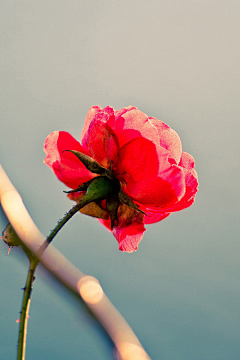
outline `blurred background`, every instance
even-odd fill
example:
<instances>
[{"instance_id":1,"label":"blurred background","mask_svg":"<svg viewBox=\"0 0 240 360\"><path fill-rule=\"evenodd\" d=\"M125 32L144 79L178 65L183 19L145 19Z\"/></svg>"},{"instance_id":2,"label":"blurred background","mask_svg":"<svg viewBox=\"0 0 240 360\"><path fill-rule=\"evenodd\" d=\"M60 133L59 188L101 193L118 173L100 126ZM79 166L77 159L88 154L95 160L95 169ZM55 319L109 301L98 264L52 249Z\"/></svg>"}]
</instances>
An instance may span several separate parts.
<instances>
[{"instance_id":1,"label":"blurred background","mask_svg":"<svg viewBox=\"0 0 240 360\"><path fill-rule=\"evenodd\" d=\"M149 226L136 254L120 253L116 239L95 219L78 214L68 223L54 241L54 245L84 273L97 277L108 296L133 329L152 359L175 360L240 360L240 333L239 186L240 164L239 132L240 128L239 115L240 75L239 26L240 2L236 0L203 0L199 1L177 0L119 0L26 1L2 0L0 6L1 46L0 70L1 112L0 147L2 165L13 183L20 193L27 208L40 230L47 235L72 204L63 193L66 188L43 163L44 155L42 149L46 136L54 130L65 130L79 140L87 111L92 105L111 106L117 110L132 104L147 114L162 120L178 132L183 144L183 149L194 156L199 177L200 190L192 207L172 215L163 221ZM113 347L99 326L80 305L42 270L38 269L31 304L26 359L113 359ZM0 358L6 360L15 358L16 352L19 314L27 271L27 261L15 247L6 258L7 245L0 242L0 307ZM1 209L0 214L0 230L5 228L7 220Z\"/></svg>"}]
</instances>

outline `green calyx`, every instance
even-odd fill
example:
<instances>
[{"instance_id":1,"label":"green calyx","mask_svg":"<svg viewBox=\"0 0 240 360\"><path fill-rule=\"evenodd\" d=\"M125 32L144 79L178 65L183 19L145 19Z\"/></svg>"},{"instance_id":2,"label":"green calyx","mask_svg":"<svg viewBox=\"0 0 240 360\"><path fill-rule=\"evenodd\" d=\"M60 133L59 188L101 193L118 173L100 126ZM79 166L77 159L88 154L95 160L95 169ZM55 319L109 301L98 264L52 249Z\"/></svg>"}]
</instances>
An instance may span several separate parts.
<instances>
[{"instance_id":1,"label":"green calyx","mask_svg":"<svg viewBox=\"0 0 240 360\"><path fill-rule=\"evenodd\" d=\"M100 201L102 200L111 198L113 195L119 191L120 183L116 180L112 180L105 176L100 176L93 179L87 189L86 195L84 199L88 199L89 202L96 201Z\"/></svg>"},{"instance_id":2,"label":"green calyx","mask_svg":"<svg viewBox=\"0 0 240 360\"><path fill-rule=\"evenodd\" d=\"M77 156L80 161L84 164L87 169L93 173L100 175L104 175L110 177L111 177L112 173L110 169L109 170L103 167L97 162L89 156L77 151L73 150L64 150L63 152L67 151L72 153L76 156Z\"/></svg>"},{"instance_id":3,"label":"green calyx","mask_svg":"<svg viewBox=\"0 0 240 360\"><path fill-rule=\"evenodd\" d=\"M98 176L88 182L81 185L76 189L66 192L71 193L79 191L86 191L86 195L84 197L79 203L79 209L83 208L83 207L92 202L100 203L101 201L106 199L106 204L111 220L111 227L112 229L117 219L117 213L118 207L120 203L118 198L118 194L120 190L120 182L115 179L111 179L106 176Z\"/></svg>"},{"instance_id":4,"label":"green calyx","mask_svg":"<svg viewBox=\"0 0 240 360\"><path fill-rule=\"evenodd\" d=\"M126 205L144 214L145 214L131 199L128 195L123 192L121 188L120 181L114 177L111 169L106 169L97 162L90 157L77 151L71 150L64 150L70 152L77 156L81 162L85 165L87 169L93 173L100 175L83 184L79 185L79 187L73 190L64 192L69 193L74 193L80 191L86 191L86 195L84 197L79 203L79 209L83 208L83 207L92 202L100 203L102 200L106 200L106 207L111 219L111 229L118 224L118 208L121 203Z\"/></svg>"},{"instance_id":5,"label":"green calyx","mask_svg":"<svg viewBox=\"0 0 240 360\"><path fill-rule=\"evenodd\" d=\"M99 204L102 200L106 200L106 210L108 211L111 221L111 229L118 224L118 208L121 203L126 205L144 214L145 214L130 198L130 197L123 192L121 188L120 182L116 179L111 179L106 176L98 176L87 182L81 185L77 188L65 193L72 193L80 191L86 191L86 195L84 197L79 203L79 209L83 208L83 207L92 202L95 202Z\"/></svg>"}]
</instances>

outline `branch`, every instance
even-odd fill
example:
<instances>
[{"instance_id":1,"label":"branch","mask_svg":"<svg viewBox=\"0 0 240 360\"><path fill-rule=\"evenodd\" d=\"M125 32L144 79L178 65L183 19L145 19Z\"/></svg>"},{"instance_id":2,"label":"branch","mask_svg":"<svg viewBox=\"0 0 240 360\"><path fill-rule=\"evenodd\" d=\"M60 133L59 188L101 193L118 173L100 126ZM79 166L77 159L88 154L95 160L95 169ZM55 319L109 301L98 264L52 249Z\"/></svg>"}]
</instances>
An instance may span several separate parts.
<instances>
[{"instance_id":1,"label":"branch","mask_svg":"<svg viewBox=\"0 0 240 360\"><path fill-rule=\"evenodd\" d=\"M50 272L66 287L77 294L83 300L105 329L115 345L118 353L118 358L122 360L148 360L150 359L132 330L125 320L109 300L104 292L97 279L91 276L86 276L72 264L57 250L52 245L43 252L40 260L46 269ZM17 234L24 244L32 253L36 255L40 246L44 243L45 237L37 228L26 209L19 194L10 181L0 164L0 202L5 213Z\"/></svg>"}]
</instances>

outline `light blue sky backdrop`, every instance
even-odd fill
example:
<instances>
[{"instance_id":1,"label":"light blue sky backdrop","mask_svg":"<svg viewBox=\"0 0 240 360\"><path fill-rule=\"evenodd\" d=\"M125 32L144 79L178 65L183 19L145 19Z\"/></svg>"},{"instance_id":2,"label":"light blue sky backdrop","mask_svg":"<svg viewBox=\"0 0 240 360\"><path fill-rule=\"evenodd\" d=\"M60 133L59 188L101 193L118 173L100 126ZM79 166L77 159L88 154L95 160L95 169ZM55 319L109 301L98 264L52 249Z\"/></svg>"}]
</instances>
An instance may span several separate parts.
<instances>
[{"instance_id":1,"label":"light blue sky backdrop","mask_svg":"<svg viewBox=\"0 0 240 360\"><path fill-rule=\"evenodd\" d=\"M110 298L132 327L153 359L174 360L240 360L240 327L239 192L240 158L239 143L240 122L239 99L240 93L239 70L239 31L240 1L234 0L109 1L64 1L9 0L0 2L1 39L0 78L1 123L0 138L1 163L20 193L32 217L42 232L47 235L56 223L72 205L62 191L66 189L43 163L44 155L42 148L46 136L54 130L66 130L79 139L88 109L93 105L112 105L116 110L132 104L147 114L161 119L178 132L182 140L183 149L194 156L199 177L200 189L193 206L156 224L149 226L138 251L133 254L121 253L113 236L96 220L77 214L55 239L54 245L85 273L96 276ZM112 359L112 349L96 325L72 299L48 278L44 271L38 271L33 293L29 325L27 359ZM1 295L0 358L6 360L15 358L19 311L27 269L26 262L18 250L13 249L7 258L7 245L0 243L0 283ZM0 211L0 225L3 230L7 220Z\"/></svg>"}]
</instances>

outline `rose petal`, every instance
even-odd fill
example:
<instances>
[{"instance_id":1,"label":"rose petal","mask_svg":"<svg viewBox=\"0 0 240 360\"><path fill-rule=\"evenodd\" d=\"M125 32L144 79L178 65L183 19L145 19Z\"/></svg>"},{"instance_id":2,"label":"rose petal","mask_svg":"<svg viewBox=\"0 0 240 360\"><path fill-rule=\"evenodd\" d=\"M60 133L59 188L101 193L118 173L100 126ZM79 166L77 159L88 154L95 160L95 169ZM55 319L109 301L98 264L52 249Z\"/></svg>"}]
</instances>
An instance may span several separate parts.
<instances>
[{"instance_id":1,"label":"rose petal","mask_svg":"<svg viewBox=\"0 0 240 360\"><path fill-rule=\"evenodd\" d=\"M169 151L169 161L170 159L174 160L175 164L178 164L180 160L182 152L182 144L179 136L176 132L163 122L162 121L152 117L149 117L150 122L155 126L158 132L160 140L160 145L164 148Z\"/></svg>"},{"instance_id":2,"label":"rose petal","mask_svg":"<svg viewBox=\"0 0 240 360\"><path fill-rule=\"evenodd\" d=\"M159 207L155 207L154 210L162 212L162 211L167 212L172 212L179 211L183 209L187 208L192 205L195 199L196 194L198 190L198 177L196 172L194 168L194 161L193 157L189 154L183 151L182 156L179 165L183 166L183 170L185 178L185 182L186 190L184 195L181 200L177 202L173 205L171 206L166 206L165 210Z\"/></svg>"},{"instance_id":3,"label":"rose petal","mask_svg":"<svg viewBox=\"0 0 240 360\"><path fill-rule=\"evenodd\" d=\"M122 251L132 252L137 250L137 247L143 236L145 230L144 225L144 215L138 211L130 207L120 203L118 210L118 224L113 228L112 232L115 237L119 243L119 249ZM98 220L111 231L111 224L110 219L107 220L99 219Z\"/></svg>"},{"instance_id":4,"label":"rose petal","mask_svg":"<svg viewBox=\"0 0 240 360\"><path fill-rule=\"evenodd\" d=\"M173 207L175 211L179 211L190 206L191 206L195 199L195 196L198 190L198 177L196 172L194 168L194 159L191 155L186 152L183 152L182 155L179 165L182 166L185 174L185 178L186 190L184 197Z\"/></svg>"},{"instance_id":5,"label":"rose petal","mask_svg":"<svg viewBox=\"0 0 240 360\"><path fill-rule=\"evenodd\" d=\"M114 227L113 232L113 234L117 240L119 244L119 250L131 253L132 252L137 250L139 244L143 237L143 234L146 230L143 224L142 224L135 223L131 224L126 227L122 227L118 226L119 227Z\"/></svg>"},{"instance_id":6,"label":"rose petal","mask_svg":"<svg viewBox=\"0 0 240 360\"><path fill-rule=\"evenodd\" d=\"M95 175L86 169L86 168L75 155L69 152L62 152L65 150L76 150L88 155L89 155L79 142L72 137L69 133L61 131L55 131L48 136L45 142L44 146L44 150L46 154L46 157L44 161L54 172L58 178L62 182L69 187L74 189L84 182L88 181L95 176Z\"/></svg>"},{"instance_id":7,"label":"rose petal","mask_svg":"<svg viewBox=\"0 0 240 360\"><path fill-rule=\"evenodd\" d=\"M129 111L134 110L139 110L135 107L133 106L129 106L124 108L123 108L119 110L114 111L114 112L116 119L120 118L122 115Z\"/></svg>"},{"instance_id":8,"label":"rose petal","mask_svg":"<svg viewBox=\"0 0 240 360\"><path fill-rule=\"evenodd\" d=\"M155 211L150 209L146 209L145 211L146 215L144 217L144 223L146 224L150 224L158 222L164 219L170 215L170 213L164 213L159 211Z\"/></svg>"},{"instance_id":9,"label":"rose petal","mask_svg":"<svg viewBox=\"0 0 240 360\"><path fill-rule=\"evenodd\" d=\"M142 137L137 137L123 146L119 151L119 158L116 171L117 177L127 182L130 180L136 182L143 180L146 178L152 177L157 175L159 171L159 160L155 145L150 141ZM165 172L171 165L167 162L168 153L165 149L161 149L162 151L162 158L165 158L162 162L162 168Z\"/></svg>"},{"instance_id":10,"label":"rose petal","mask_svg":"<svg viewBox=\"0 0 240 360\"><path fill-rule=\"evenodd\" d=\"M159 145L160 143L159 136L156 127L152 125L152 124L148 119L147 115L133 107L122 109L122 111L115 111L115 120L113 117L108 120L108 124L112 129L116 135L118 139L119 146L120 148L135 138L141 136L153 142L154 144Z\"/></svg>"},{"instance_id":11,"label":"rose petal","mask_svg":"<svg viewBox=\"0 0 240 360\"><path fill-rule=\"evenodd\" d=\"M90 124L94 117L96 113L100 112L102 110L100 106L92 106L89 110L85 119L84 127L83 128L81 135L81 141L83 145L83 143L82 141L85 135L85 134L88 130Z\"/></svg>"},{"instance_id":12,"label":"rose petal","mask_svg":"<svg viewBox=\"0 0 240 360\"><path fill-rule=\"evenodd\" d=\"M171 208L169 209L171 212L175 211L179 211L183 209L187 208L192 205L195 199L196 194L198 190L198 185L197 174L195 170L193 169L188 171L185 169L183 170L186 172L185 177L186 187L186 191L184 197L177 203Z\"/></svg>"},{"instance_id":13,"label":"rose petal","mask_svg":"<svg viewBox=\"0 0 240 360\"><path fill-rule=\"evenodd\" d=\"M99 222L103 225L111 232L112 232L111 227L111 222L110 217L107 219L98 218Z\"/></svg>"},{"instance_id":14,"label":"rose petal","mask_svg":"<svg viewBox=\"0 0 240 360\"><path fill-rule=\"evenodd\" d=\"M179 166L183 166L181 167L188 169L193 169L194 167L194 159L190 154L186 152L182 152L182 154L179 164Z\"/></svg>"},{"instance_id":15,"label":"rose petal","mask_svg":"<svg viewBox=\"0 0 240 360\"><path fill-rule=\"evenodd\" d=\"M185 187L184 174L181 168L175 165L171 165L168 161L168 151L161 147L157 147L150 141L142 137L138 137L125 145L119 152L119 158L117 170L117 177L122 183L123 190L134 200L149 206L160 206L164 207L181 199L185 192Z\"/></svg>"},{"instance_id":16,"label":"rose petal","mask_svg":"<svg viewBox=\"0 0 240 360\"><path fill-rule=\"evenodd\" d=\"M88 149L91 157L92 157L99 163L106 168L109 168L109 164L114 164L117 162L118 152L118 142L116 136L112 130L103 119L108 119L108 115L104 113L101 113L101 120L98 115L94 118L89 126L88 130L83 139L85 145Z\"/></svg>"},{"instance_id":17,"label":"rose petal","mask_svg":"<svg viewBox=\"0 0 240 360\"><path fill-rule=\"evenodd\" d=\"M98 219L100 223L104 225L109 231L113 233L119 244L119 250L127 252L132 252L137 250L138 245L142 239L143 238L143 234L146 230L142 222L141 224L135 222L131 224L131 223L126 226L122 224L119 226L114 227L113 231L111 231L111 224L110 219L106 220L100 219Z\"/></svg>"},{"instance_id":18,"label":"rose petal","mask_svg":"<svg viewBox=\"0 0 240 360\"><path fill-rule=\"evenodd\" d=\"M114 109L108 106L103 109L101 107L97 106L94 106L90 108L86 117L84 127L81 136L81 141L83 146L85 146L85 139L87 132L88 134L89 127L92 121L95 119L101 120L103 122L107 122L105 121L112 117L114 118Z\"/></svg>"}]
</instances>

